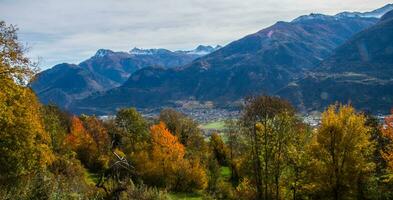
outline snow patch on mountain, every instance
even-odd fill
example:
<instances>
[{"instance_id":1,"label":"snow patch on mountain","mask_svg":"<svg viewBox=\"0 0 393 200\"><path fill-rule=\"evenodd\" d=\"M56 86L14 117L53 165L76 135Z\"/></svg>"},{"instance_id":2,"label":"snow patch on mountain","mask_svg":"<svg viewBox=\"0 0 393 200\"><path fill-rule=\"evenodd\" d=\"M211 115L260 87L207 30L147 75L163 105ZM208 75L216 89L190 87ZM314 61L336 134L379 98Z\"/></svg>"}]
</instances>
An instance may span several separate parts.
<instances>
[{"instance_id":1,"label":"snow patch on mountain","mask_svg":"<svg viewBox=\"0 0 393 200\"><path fill-rule=\"evenodd\" d=\"M129 53L133 55L150 55L161 54L168 53L172 53L174 52L164 49L146 49L136 48L136 47L132 49Z\"/></svg>"},{"instance_id":2,"label":"snow patch on mountain","mask_svg":"<svg viewBox=\"0 0 393 200\"><path fill-rule=\"evenodd\" d=\"M336 15L334 16L337 17L355 17L372 18L380 18L385 14L390 11L393 10L393 4L388 4L383 7L375 10L373 11L361 13L362 12L343 12Z\"/></svg>"},{"instance_id":3,"label":"snow patch on mountain","mask_svg":"<svg viewBox=\"0 0 393 200\"><path fill-rule=\"evenodd\" d=\"M202 56L209 54L223 47L219 45L218 45L215 47L208 45L199 45L196 49L187 51L177 51L175 52L190 54Z\"/></svg>"},{"instance_id":4,"label":"snow patch on mountain","mask_svg":"<svg viewBox=\"0 0 393 200\"><path fill-rule=\"evenodd\" d=\"M115 53L114 52L108 49L99 49L94 56L95 57L103 57L111 53Z\"/></svg>"},{"instance_id":5,"label":"snow patch on mountain","mask_svg":"<svg viewBox=\"0 0 393 200\"><path fill-rule=\"evenodd\" d=\"M380 18L385 14L390 11L393 10L393 4L388 4L383 7L369 12L342 12L337 14L333 16L315 13L311 13L310 15L303 15L291 21L294 22L302 22L314 20L324 20L331 19L338 20L344 18L353 18L357 17L364 18Z\"/></svg>"},{"instance_id":6,"label":"snow patch on mountain","mask_svg":"<svg viewBox=\"0 0 393 200\"><path fill-rule=\"evenodd\" d=\"M310 15L303 15L293 20L292 22L301 22L313 20L326 20L334 18L335 17L327 15L315 13L311 13Z\"/></svg>"}]
</instances>

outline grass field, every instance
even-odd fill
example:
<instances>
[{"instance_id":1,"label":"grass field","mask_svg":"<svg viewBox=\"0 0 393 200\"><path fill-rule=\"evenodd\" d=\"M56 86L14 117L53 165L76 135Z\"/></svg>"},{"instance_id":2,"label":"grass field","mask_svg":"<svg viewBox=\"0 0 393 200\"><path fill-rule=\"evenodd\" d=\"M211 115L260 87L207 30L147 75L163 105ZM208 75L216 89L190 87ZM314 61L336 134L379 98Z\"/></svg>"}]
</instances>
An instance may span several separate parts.
<instances>
[{"instance_id":1,"label":"grass field","mask_svg":"<svg viewBox=\"0 0 393 200\"><path fill-rule=\"evenodd\" d=\"M211 130L223 130L225 127L225 122L223 121L214 121L216 122L205 123L207 124L202 124L201 127L202 129Z\"/></svg>"},{"instance_id":2,"label":"grass field","mask_svg":"<svg viewBox=\"0 0 393 200\"><path fill-rule=\"evenodd\" d=\"M226 181L228 181L230 179L231 173L230 168L228 167L221 167L220 170L220 174L222 179Z\"/></svg>"}]
</instances>

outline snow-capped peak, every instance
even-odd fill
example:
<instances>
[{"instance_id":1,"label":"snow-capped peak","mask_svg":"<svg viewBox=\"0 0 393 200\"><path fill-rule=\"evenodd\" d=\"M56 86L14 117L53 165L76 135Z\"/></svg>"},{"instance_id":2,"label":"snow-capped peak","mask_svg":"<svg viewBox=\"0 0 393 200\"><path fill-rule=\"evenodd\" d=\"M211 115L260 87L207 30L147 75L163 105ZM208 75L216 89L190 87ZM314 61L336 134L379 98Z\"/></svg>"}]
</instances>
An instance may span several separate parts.
<instances>
[{"instance_id":1,"label":"snow-capped peak","mask_svg":"<svg viewBox=\"0 0 393 200\"><path fill-rule=\"evenodd\" d=\"M388 4L383 7L369 12L342 12L337 14L333 16L313 13L309 15L304 15L297 18L292 21L293 22L301 22L313 20L319 20L336 19L336 20L344 18L353 18L357 17L364 18L380 18L385 14L390 11L393 10L393 4Z\"/></svg>"},{"instance_id":2,"label":"snow-capped peak","mask_svg":"<svg viewBox=\"0 0 393 200\"><path fill-rule=\"evenodd\" d=\"M111 53L112 53L114 52L108 49L99 49L94 56L95 57L103 57Z\"/></svg>"},{"instance_id":3,"label":"snow-capped peak","mask_svg":"<svg viewBox=\"0 0 393 200\"><path fill-rule=\"evenodd\" d=\"M186 54L191 54L201 56L209 54L221 48L220 44L215 47L208 45L199 45L196 49L192 50L183 50L173 51L175 52L165 49L146 49L136 48L136 47L129 51L129 54L136 55L148 55L167 54L175 53Z\"/></svg>"},{"instance_id":4,"label":"snow-capped peak","mask_svg":"<svg viewBox=\"0 0 393 200\"><path fill-rule=\"evenodd\" d=\"M308 15L303 15L299 17L298 17L291 22L300 22L312 20L325 20L331 18L332 18L332 16L316 13L312 13Z\"/></svg>"},{"instance_id":5,"label":"snow-capped peak","mask_svg":"<svg viewBox=\"0 0 393 200\"><path fill-rule=\"evenodd\" d=\"M334 16L337 17L355 17L372 18L380 18L385 14L390 11L393 10L393 4L388 4L383 7L369 12L343 12L336 15Z\"/></svg>"},{"instance_id":6,"label":"snow-capped peak","mask_svg":"<svg viewBox=\"0 0 393 200\"><path fill-rule=\"evenodd\" d=\"M129 53L135 55L150 55L166 53L170 53L172 52L166 49L146 49L136 48L136 47L132 49Z\"/></svg>"},{"instance_id":7,"label":"snow-capped peak","mask_svg":"<svg viewBox=\"0 0 393 200\"><path fill-rule=\"evenodd\" d=\"M135 48L137 47L133 48L130 52L130 54L139 55L152 55L152 52L148 49Z\"/></svg>"},{"instance_id":8,"label":"snow-capped peak","mask_svg":"<svg viewBox=\"0 0 393 200\"><path fill-rule=\"evenodd\" d=\"M199 45L196 49L188 51L183 51L184 53L191 54L199 55L201 56L209 54L221 48L220 44L215 47L213 47L209 45Z\"/></svg>"}]
</instances>

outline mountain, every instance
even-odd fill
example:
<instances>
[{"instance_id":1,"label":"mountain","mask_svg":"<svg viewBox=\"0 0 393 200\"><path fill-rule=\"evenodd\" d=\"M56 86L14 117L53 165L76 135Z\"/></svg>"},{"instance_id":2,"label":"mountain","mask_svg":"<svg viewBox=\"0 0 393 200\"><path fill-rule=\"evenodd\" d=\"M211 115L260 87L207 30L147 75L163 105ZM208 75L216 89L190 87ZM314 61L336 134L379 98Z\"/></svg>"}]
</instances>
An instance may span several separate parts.
<instances>
[{"instance_id":1,"label":"mountain","mask_svg":"<svg viewBox=\"0 0 393 200\"><path fill-rule=\"evenodd\" d=\"M304 78L291 84L277 93L278 95L288 99L304 111L324 108L328 105L337 102L346 103L351 102L356 108L371 111L375 113L387 113L393 105L393 12L392 10L382 17L379 23L357 34L344 44L335 50L334 54L322 62L319 67L312 71Z\"/></svg>"},{"instance_id":2,"label":"mountain","mask_svg":"<svg viewBox=\"0 0 393 200\"><path fill-rule=\"evenodd\" d=\"M105 77L115 82L120 85L125 82L132 73L140 69L147 67L153 67L172 68L182 66L190 63L195 59L199 57L210 53L216 50L216 49L210 46L199 45L196 49L189 51L172 51L165 49L146 49L134 48L129 52L115 52L108 50L101 49L91 58L79 64L81 67L86 68L93 72Z\"/></svg>"},{"instance_id":3,"label":"mountain","mask_svg":"<svg viewBox=\"0 0 393 200\"><path fill-rule=\"evenodd\" d=\"M68 107L72 100L84 98L89 95L94 91L103 91L112 87L115 87L115 83L112 82L105 78L99 76L86 69L77 65L64 63L55 66L52 68L43 72L43 73L38 74L35 80L31 85L33 89L42 102L46 104L49 103L55 103L64 107Z\"/></svg>"},{"instance_id":4,"label":"mountain","mask_svg":"<svg viewBox=\"0 0 393 200\"><path fill-rule=\"evenodd\" d=\"M385 14L390 11L393 10L393 4L387 4L381 8L368 12L360 13L362 12L343 12L336 15L334 16L339 17L359 17L380 18Z\"/></svg>"},{"instance_id":5,"label":"mountain","mask_svg":"<svg viewBox=\"0 0 393 200\"><path fill-rule=\"evenodd\" d=\"M76 102L71 106L74 112L110 113L120 107L132 106L141 107L151 107L171 104L178 101L196 100L201 101L213 101L221 105L239 100L247 95L263 92L269 94L273 94L277 91L296 79L303 77L306 72L312 69L327 57L331 56L335 48L343 44L355 34L377 23L379 19L375 18L356 16L341 17L316 14L312 14L295 19L291 22L278 22L272 26L233 42L208 55L202 57L183 67L174 69L152 68L145 68L136 72L121 86L105 92L101 92Z\"/></svg>"},{"instance_id":6,"label":"mountain","mask_svg":"<svg viewBox=\"0 0 393 200\"><path fill-rule=\"evenodd\" d=\"M203 56L211 53L223 47L219 45L218 45L215 47L213 47L209 45L207 46L203 45L199 45L196 49L189 51L175 51L178 53L183 53L191 55L198 55Z\"/></svg>"},{"instance_id":7,"label":"mountain","mask_svg":"<svg viewBox=\"0 0 393 200\"><path fill-rule=\"evenodd\" d=\"M43 103L47 103L51 102L59 105L62 107L67 108L72 101L83 98L96 92L103 91L119 86L125 82L133 72L146 67L152 67L173 68L188 64L197 58L217 50L218 47L214 48L210 46L204 46L200 45L196 49L188 51L172 51L164 49L141 49L135 48L128 52L116 52L105 49L98 50L95 55L77 65L64 63L53 67L38 74L36 78L31 84L32 89L36 92L38 96Z\"/></svg>"}]
</instances>

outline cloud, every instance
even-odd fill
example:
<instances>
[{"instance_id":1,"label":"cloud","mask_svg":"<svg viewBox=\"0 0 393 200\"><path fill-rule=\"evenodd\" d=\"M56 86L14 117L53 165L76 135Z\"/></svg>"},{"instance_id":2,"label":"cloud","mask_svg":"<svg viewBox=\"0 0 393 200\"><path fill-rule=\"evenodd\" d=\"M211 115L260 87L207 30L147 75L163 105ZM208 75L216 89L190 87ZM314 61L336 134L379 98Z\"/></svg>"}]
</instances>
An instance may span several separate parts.
<instances>
[{"instance_id":1,"label":"cloud","mask_svg":"<svg viewBox=\"0 0 393 200\"><path fill-rule=\"evenodd\" d=\"M127 51L135 46L145 48L191 49L200 44L219 44L223 45L268 26L280 20L287 21L300 15L314 12L332 14L346 10L359 11L366 11L375 9L389 3L389 1L381 0L366 1L362 0L280 0L175 0L66 0L42 0L38 1L24 0L0 0L0 18L8 23L16 24L20 29L20 39L31 47L29 55L33 58L42 57L41 67L46 68L58 63L64 62L77 63L93 55L98 48L106 48L118 51Z\"/></svg>"}]
</instances>

